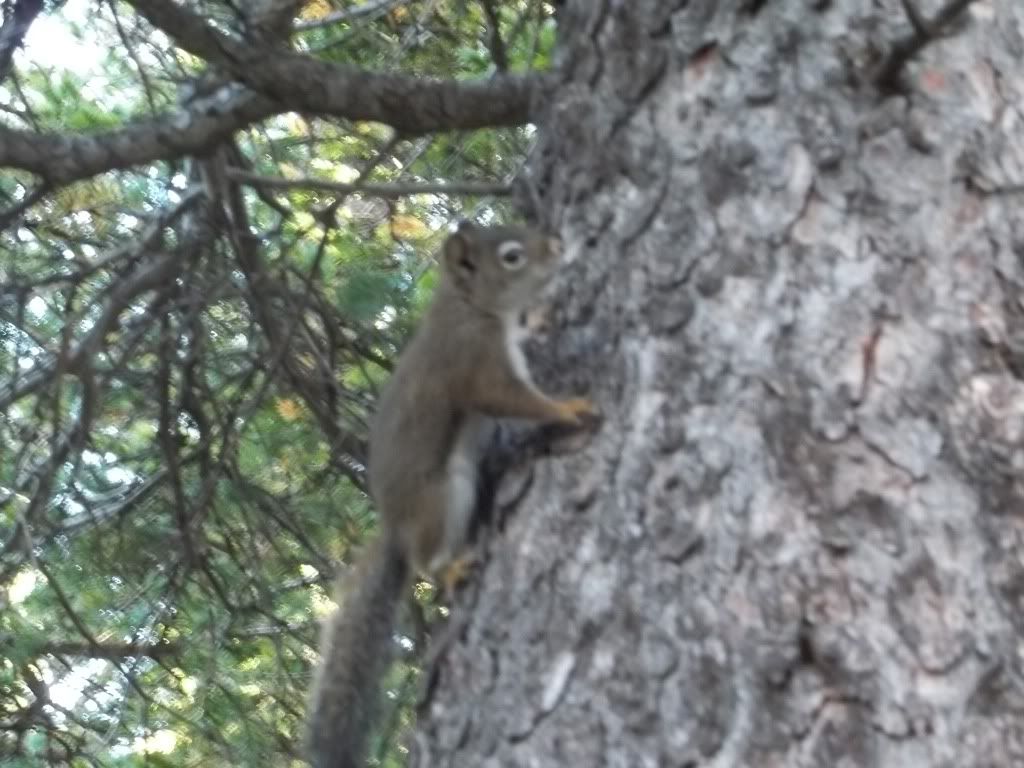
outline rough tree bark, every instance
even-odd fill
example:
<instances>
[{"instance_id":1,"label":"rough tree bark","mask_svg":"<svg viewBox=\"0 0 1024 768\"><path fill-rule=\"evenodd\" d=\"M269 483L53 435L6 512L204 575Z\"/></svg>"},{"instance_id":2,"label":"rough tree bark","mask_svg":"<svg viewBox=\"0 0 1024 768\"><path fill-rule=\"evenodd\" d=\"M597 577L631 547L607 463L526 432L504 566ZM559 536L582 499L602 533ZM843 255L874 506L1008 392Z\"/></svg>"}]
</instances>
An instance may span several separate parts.
<instances>
[{"instance_id":1,"label":"rough tree bark","mask_svg":"<svg viewBox=\"0 0 1024 768\"><path fill-rule=\"evenodd\" d=\"M443 655L413 746L420 766L1024 766L1024 449L1024 218L1020 213L1024 180L1024 4L1011 0L975 1L892 78L886 53L910 51L942 9L937 1L901 1L569 1L560 22L563 64L534 168L541 196L571 255L543 360L558 361L550 381L595 396L608 420L580 454L534 465L532 485L503 532L490 540L490 561L454 611L466 625Z\"/></svg>"}]
</instances>

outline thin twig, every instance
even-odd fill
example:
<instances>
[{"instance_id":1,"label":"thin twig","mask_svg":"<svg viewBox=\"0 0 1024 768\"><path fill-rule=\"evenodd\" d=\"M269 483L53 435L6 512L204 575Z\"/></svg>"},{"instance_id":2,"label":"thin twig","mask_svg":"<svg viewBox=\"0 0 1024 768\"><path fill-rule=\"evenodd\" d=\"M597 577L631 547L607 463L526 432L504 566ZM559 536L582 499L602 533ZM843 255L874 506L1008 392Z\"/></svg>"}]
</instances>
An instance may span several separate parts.
<instances>
[{"instance_id":1,"label":"thin twig","mask_svg":"<svg viewBox=\"0 0 1024 768\"><path fill-rule=\"evenodd\" d=\"M0 213L0 232L5 230L14 223L30 208L37 203L47 194L52 190L52 185L45 182L38 186L31 192L25 195L23 199L16 205L4 212Z\"/></svg>"},{"instance_id":2,"label":"thin twig","mask_svg":"<svg viewBox=\"0 0 1024 768\"><path fill-rule=\"evenodd\" d=\"M140 60L123 26L117 7L117 3L112 0L108 4L120 39L139 76L150 112L153 116L158 112L154 96L154 90L146 69Z\"/></svg>"},{"instance_id":3,"label":"thin twig","mask_svg":"<svg viewBox=\"0 0 1024 768\"><path fill-rule=\"evenodd\" d=\"M85 643L74 641L53 641L44 644L36 649L37 653L54 655L87 657L110 660L147 656L153 658L175 654L181 651L179 646L169 642L151 643L106 641L90 643Z\"/></svg>"},{"instance_id":4,"label":"thin twig","mask_svg":"<svg viewBox=\"0 0 1024 768\"><path fill-rule=\"evenodd\" d=\"M422 194L460 195L467 196L507 196L511 194L511 187L508 183L490 182L410 183L398 184L366 183L343 183L306 177L290 179L262 175L234 169L230 169L227 174L230 179L250 186L287 189L296 188L312 188L344 194L361 193L384 198L394 198Z\"/></svg>"},{"instance_id":5,"label":"thin twig","mask_svg":"<svg viewBox=\"0 0 1024 768\"><path fill-rule=\"evenodd\" d=\"M333 12L321 18L296 23L293 28L297 31L305 31L331 25L336 23L364 18L376 18L405 3L408 0L372 0L361 5Z\"/></svg>"}]
</instances>

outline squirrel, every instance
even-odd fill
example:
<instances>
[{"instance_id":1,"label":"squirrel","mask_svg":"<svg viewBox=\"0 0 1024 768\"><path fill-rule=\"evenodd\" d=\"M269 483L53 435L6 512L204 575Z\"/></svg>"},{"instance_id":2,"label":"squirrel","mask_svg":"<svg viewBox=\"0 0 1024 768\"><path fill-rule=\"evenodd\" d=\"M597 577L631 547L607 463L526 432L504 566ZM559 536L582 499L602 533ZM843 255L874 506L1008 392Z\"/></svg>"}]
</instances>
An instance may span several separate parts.
<instances>
[{"instance_id":1,"label":"squirrel","mask_svg":"<svg viewBox=\"0 0 1024 768\"><path fill-rule=\"evenodd\" d=\"M579 427L598 414L587 398L553 399L534 386L520 344L525 333L520 319L554 275L563 255L561 241L527 227L475 225L464 221L446 240L441 253L441 276L434 298L383 389L371 426L367 467L370 495L378 510L380 532L355 569L341 609L325 623L320 665L311 698L307 745L314 768L363 768L380 681L389 663L392 627L400 597L416 574L447 579L460 576L476 502L478 466L493 419L512 418Z\"/></svg>"}]
</instances>

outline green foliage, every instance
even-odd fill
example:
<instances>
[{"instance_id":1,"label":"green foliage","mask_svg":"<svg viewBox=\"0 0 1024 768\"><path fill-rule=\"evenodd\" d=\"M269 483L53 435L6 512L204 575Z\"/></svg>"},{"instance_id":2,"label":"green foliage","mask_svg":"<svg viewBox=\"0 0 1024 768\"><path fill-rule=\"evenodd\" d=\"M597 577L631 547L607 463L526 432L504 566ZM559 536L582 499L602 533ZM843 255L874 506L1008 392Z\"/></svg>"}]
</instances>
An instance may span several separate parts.
<instances>
[{"instance_id":1,"label":"green foliage","mask_svg":"<svg viewBox=\"0 0 1024 768\"><path fill-rule=\"evenodd\" d=\"M110 172L49 190L0 235L0 711L0 756L4 766L301 766L301 724L318 641L318 618L329 608L333 573L374 531L373 509L362 488L359 450L376 393L391 359L428 301L437 282L431 259L454 216L510 216L503 200L436 195L349 194L303 181L395 183L507 179L530 144L525 129L396 140L387 127L281 114L232 137L248 172L297 181L289 186L238 185L253 252L230 226L223 202L181 205L206 156ZM41 16L0 89L4 123L26 130L100 132L162 111L182 98L182 86L204 71L204 63L169 47L126 5L71 1ZM479 2L412 0L384 13L310 27L296 33L297 47L321 58L367 68L453 78L478 77L493 71L485 16ZM555 32L545 4L526 0L498 5L508 62L514 70L547 66ZM380 766L404 765L403 736L413 719L409 706L419 674L415 651L395 664L384 683L393 707L376 732L372 753ZM16 208L36 187L25 173L0 173L0 209ZM168 254L175 258L173 276L133 293L132 282ZM238 24L233 5L211 1L189 5L225 28ZM303 7L301 19L309 24L351 4L316 0ZM434 619L430 590L421 591L424 610Z\"/></svg>"}]
</instances>

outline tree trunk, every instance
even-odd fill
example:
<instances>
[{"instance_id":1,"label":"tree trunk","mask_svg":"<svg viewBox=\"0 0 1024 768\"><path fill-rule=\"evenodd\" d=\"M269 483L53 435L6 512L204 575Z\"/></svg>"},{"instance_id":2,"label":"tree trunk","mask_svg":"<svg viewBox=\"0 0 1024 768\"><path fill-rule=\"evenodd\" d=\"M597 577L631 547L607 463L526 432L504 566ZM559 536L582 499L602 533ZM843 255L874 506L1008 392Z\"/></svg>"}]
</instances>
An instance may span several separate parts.
<instances>
[{"instance_id":1,"label":"tree trunk","mask_svg":"<svg viewBox=\"0 0 1024 768\"><path fill-rule=\"evenodd\" d=\"M1024 766L1024 445L1024 216L1024 2L976 1L917 52L914 39L944 12L937 0L921 0L916 27L901 1L576 0L563 9L560 68L534 169L539 194L570 256L552 320L555 331L537 366L560 391L593 395L607 418L580 453L535 463L532 483L503 531L489 540L490 560L453 612L466 625L442 654L414 744L418 766Z\"/></svg>"}]
</instances>

